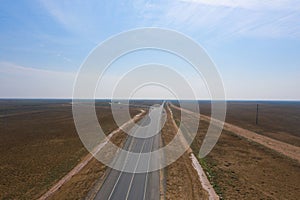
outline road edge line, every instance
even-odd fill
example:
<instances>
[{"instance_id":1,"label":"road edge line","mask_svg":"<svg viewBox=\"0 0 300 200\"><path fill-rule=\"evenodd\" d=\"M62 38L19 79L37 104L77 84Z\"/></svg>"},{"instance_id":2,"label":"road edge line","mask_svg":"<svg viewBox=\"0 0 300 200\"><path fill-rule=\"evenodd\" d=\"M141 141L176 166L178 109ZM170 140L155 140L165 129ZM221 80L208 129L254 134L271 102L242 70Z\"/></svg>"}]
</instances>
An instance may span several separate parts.
<instances>
[{"instance_id":1,"label":"road edge line","mask_svg":"<svg viewBox=\"0 0 300 200\"><path fill-rule=\"evenodd\" d=\"M75 175L83 169L94 157L93 155L96 155L108 142L111 137L117 133L118 133L128 126L132 123L133 123L140 119L146 111L142 109L141 108L141 112L136 115L131 119L123 124L119 127L111 132L97 147L95 147L93 151L87 155L86 155L84 159L79 163L69 172L62 178L57 182L45 193L40 197L39 196L38 200L44 200L48 198L54 194L57 191L67 182Z\"/></svg>"}]
</instances>

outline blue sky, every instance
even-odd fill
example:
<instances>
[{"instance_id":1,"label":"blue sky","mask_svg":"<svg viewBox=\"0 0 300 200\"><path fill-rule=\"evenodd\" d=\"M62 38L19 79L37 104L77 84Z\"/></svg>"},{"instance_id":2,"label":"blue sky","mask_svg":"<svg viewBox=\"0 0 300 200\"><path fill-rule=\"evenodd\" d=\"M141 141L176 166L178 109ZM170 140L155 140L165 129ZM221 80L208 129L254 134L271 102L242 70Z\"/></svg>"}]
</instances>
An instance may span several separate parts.
<instances>
[{"instance_id":1,"label":"blue sky","mask_svg":"<svg viewBox=\"0 0 300 200\"><path fill-rule=\"evenodd\" d=\"M173 29L189 36L199 43L207 52L211 58L215 62L222 77L228 99L276 99L299 100L300 96L299 88L300 82L300 1L294 0L242 0L238 1L222 0L208 0L124 1L113 1L109 0L95 1L35 1L16 1L2 0L0 7L0 97L5 98L13 97L24 98L67 98L72 96L72 88L75 76L81 64L89 53L95 46L109 37L123 31L143 27L157 27Z\"/></svg>"}]
</instances>

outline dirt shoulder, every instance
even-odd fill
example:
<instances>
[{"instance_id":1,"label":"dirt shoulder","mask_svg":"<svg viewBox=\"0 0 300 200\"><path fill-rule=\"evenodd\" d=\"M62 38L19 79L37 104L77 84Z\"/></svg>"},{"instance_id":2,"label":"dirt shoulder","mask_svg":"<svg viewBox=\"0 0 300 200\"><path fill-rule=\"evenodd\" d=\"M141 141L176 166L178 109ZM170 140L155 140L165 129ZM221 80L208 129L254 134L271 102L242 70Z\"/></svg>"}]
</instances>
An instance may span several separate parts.
<instances>
[{"instance_id":1,"label":"dirt shoulder","mask_svg":"<svg viewBox=\"0 0 300 200\"><path fill-rule=\"evenodd\" d=\"M64 199L68 198L73 199L84 198L91 189L97 180L104 178L105 172L107 168L106 166L94 158L92 154L89 153L84 159L65 176L60 180L48 191L44 195L39 198L40 200L47 199ZM121 130L126 130L131 128L133 124L139 120L144 116L145 112L142 110L140 114L138 114L131 120L125 123L120 127L115 130L111 133L108 136L104 141L97 146L93 152L93 154L97 154L106 144L109 140L118 146L122 146L127 136L128 135ZM113 153L112 151L108 153Z\"/></svg>"},{"instance_id":2,"label":"dirt shoulder","mask_svg":"<svg viewBox=\"0 0 300 200\"><path fill-rule=\"evenodd\" d=\"M219 195L221 199L297 199L300 194L299 180L300 178L300 166L299 162L281 154L247 138L226 130L223 130L221 136L212 151L203 159L199 159L201 164L209 178L216 191ZM197 134L191 146L191 147L196 155L200 148L206 134L209 124L206 120L202 118ZM174 117L178 119L180 116L180 111L173 108ZM187 117L193 117L192 114Z\"/></svg>"},{"instance_id":3,"label":"dirt shoulder","mask_svg":"<svg viewBox=\"0 0 300 200\"><path fill-rule=\"evenodd\" d=\"M101 186L102 182L105 178L107 169L107 166L100 162L92 156L92 159L79 171L74 175L66 182L62 185L46 199L58 200L63 199L83 199L88 196L93 196L93 192L89 195L89 193L95 186L97 184ZM126 138L127 134L122 132L120 132L110 139L117 145L123 146L122 145ZM40 199L45 199L44 197Z\"/></svg>"},{"instance_id":4,"label":"dirt shoulder","mask_svg":"<svg viewBox=\"0 0 300 200\"><path fill-rule=\"evenodd\" d=\"M189 153L191 161L192 161L192 165L197 172L199 179L201 183L202 188L206 191L208 195L208 199L213 200L218 200L219 198L214 189L210 183L204 171L198 161L192 150L188 144L182 132L178 127L176 123L174 118L173 113L169 106L167 106L169 112L167 113L170 113L171 120L173 124L173 126L177 133L178 134L180 135L181 143L188 149L187 152Z\"/></svg>"},{"instance_id":5,"label":"dirt shoulder","mask_svg":"<svg viewBox=\"0 0 300 200\"><path fill-rule=\"evenodd\" d=\"M80 162L81 162L88 153L77 134L73 118L71 104L66 101L56 100L32 100L27 100L19 100L16 102L9 102L3 105L3 99L0 102L0 114L3 115L0 119L0 199L37 199L46 192L57 182L69 172ZM112 113L108 102L96 103L96 111L99 122L105 134L111 133L118 126L114 122ZM130 108L130 114L135 115L140 112L140 107ZM125 109L122 108L117 111L120 116L125 113Z\"/></svg>"},{"instance_id":6,"label":"dirt shoulder","mask_svg":"<svg viewBox=\"0 0 300 200\"><path fill-rule=\"evenodd\" d=\"M165 168L165 179L166 183L165 194L165 199L204 199L208 199L208 195L206 191L202 187L197 172L193 166L192 160L190 158L190 152L185 152L179 159ZM162 130L162 139L165 145L169 143L173 139L177 132L176 128L174 126L170 113L168 113L166 122ZM171 152L166 152L166 157L168 157L168 153L173 153ZM174 152L178 149L174 148Z\"/></svg>"}]
</instances>

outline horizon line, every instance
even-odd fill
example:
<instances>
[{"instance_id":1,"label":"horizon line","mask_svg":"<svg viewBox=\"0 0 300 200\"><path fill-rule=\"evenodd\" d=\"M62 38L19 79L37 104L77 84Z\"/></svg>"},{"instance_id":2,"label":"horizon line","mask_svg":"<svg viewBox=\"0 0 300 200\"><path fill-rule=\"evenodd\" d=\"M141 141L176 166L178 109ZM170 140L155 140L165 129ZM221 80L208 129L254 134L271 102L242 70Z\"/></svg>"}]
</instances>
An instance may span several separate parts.
<instances>
[{"instance_id":1,"label":"horizon line","mask_svg":"<svg viewBox=\"0 0 300 200\"><path fill-rule=\"evenodd\" d=\"M179 101L263 101L278 101L295 102L299 102L300 100L300 99L230 99L220 100L202 99L180 99ZM48 97L27 97L29 98L23 97L0 97L0 100L73 100L73 98L66 98ZM179 100L178 99L158 98L137 98L135 99L131 99L128 101L137 101L142 100L151 101L163 101L161 100L170 101L177 101ZM75 99L78 100L99 100L118 101L122 101L127 100L129 99L121 98L117 98L113 99L107 98L98 98L92 99L85 98L81 99Z\"/></svg>"}]
</instances>

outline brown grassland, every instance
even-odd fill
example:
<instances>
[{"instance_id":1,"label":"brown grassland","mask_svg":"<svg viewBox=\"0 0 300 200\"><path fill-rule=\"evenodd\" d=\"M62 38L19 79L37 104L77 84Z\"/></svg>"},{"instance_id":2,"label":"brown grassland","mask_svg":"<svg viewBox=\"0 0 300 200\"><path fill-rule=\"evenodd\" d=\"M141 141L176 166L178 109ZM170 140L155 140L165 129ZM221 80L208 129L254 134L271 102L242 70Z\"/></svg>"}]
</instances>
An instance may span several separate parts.
<instances>
[{"instance_id":1,"label":"brown grassland","mask_svg":"<svg viewBox=\"0 0 300 200\"><path fill-rule=\"evenodd\" d=\"M300 175L300 164L296 161L286 157L261 145L240 137L233 133L223 130L222 134L213 150L204 158L199 160L216 191L222 199L297 199L300 195L300 189L299 185ZM197 155L205 135L208 128L208 122L201 120L197 135L191 146L195 155ZM180 110L172 109L175 119L180 120ZM239 125L246 124L242 119ZM187 131L189 127L185 127Z\"/></svg>"},{"instance_id":2,"label":"brown grassland","mask_svg":"<svg viewBox=\"0 0 300 200\"><path fill-rule=\"evenodd\" d=\"M269 102L265 101L259 102L244 102L232 101L227 103L226 122L236 125L266 136L297 146L300 146L300 128L299 124L300 118L300 102ZM199 105L201 114L205 115L210 116L210 111L211 107L210 103L206 102L200 102ZM258 114L258 124L256 124L256 108L257 104L259 105Z\"/></svg>"},{"instance_id":3,"label":"brown grassland","mask_svg":"<svg viewBox=\"0 0 300 200\"><path fill-rule=\"evenodd\" d=\"M195 169L193 168L191 159L190 158L190 152L186 151L180 158L168 166L164 169L165 181L165 199L171 200L174 199L207 199L208 195L206 191L202 187L197 173ZM168 116L167 114L167 119L161 132L164 145L169 144L177 133L177 131L174 126L169 112L167 110ZM168 153L173 153L181 148L175 145L172 151L167 151L165 155L168 158ZM177 145L183 145L182 143Z\"/></svg>"},{"instance_id":4,"label":"brown grassland","mask_svg":"<svg viewBox=\"0 0 300 200\"><path fill-rule=\"evenodd\" d=\"M82 144L76 132L72 116L72 111L70 101L48 100L1 100L0 103L0 163L0 199L33 199L37 198L47 191L52 185L70 171L88 153ZM96 110L98 119L105 133L108 134L117 127L114 121L108 103L101 102L96 104ZM135 115L141 111L137 108L131 108L131 115ZM95 174L98 179L99 177L96 170ZM124 112L120 106L120 112ZM92 173L88 169L86 173Z\"/></svg>"},{"instance_id":5,"label":"brown grassland","mask_svg":"<svg viewBox=\"0 0 300 200\"><path fill-rule=\"evenodd\" d=\"M72 116L72 107L69 100L0 100L0 199L36 199L42 195L81 161L85 158L88 153L77 135ZM223 130L222 134L213 150L204 158L199 160L216 191L224 199L297 199L300 195L300 163L252 141L250 141L231 132ZM272 138L300 147L300 103L281 103L259 102L259 116L258 125L255 124L256 102L229 102L226 120L227 122ZM165 199L194 199L205 198L207 194L202 190L196 172L192 167L188 151L175 162L164 169L165 179ZM91 197L96 190L100 187L107 168L96 159L92 159L84 168L54 194L50 199L81 199L86 196ZM108 134L117 128L112 115L108 102L96 102L96 109L98 120L104 132ZM201 120L199 129L191 147L195 155L197 155L208 127L208 122ZM176 132L168 119L162 131L162 139L164 144L170 142ZM113 143L121 146L126 137L125 133L121 132L112 138ZM200 103L201 114L210 115L210 103ZM141 108L137 106L130 109L131 116L138 114ZM172 109L175 118L179 123L180 117L180 111ZM124 113L124 107L119 104L119 113ZM183 132L188 130L188 124L184 124L185 129Z\"/></svg>"}]
</instances>

